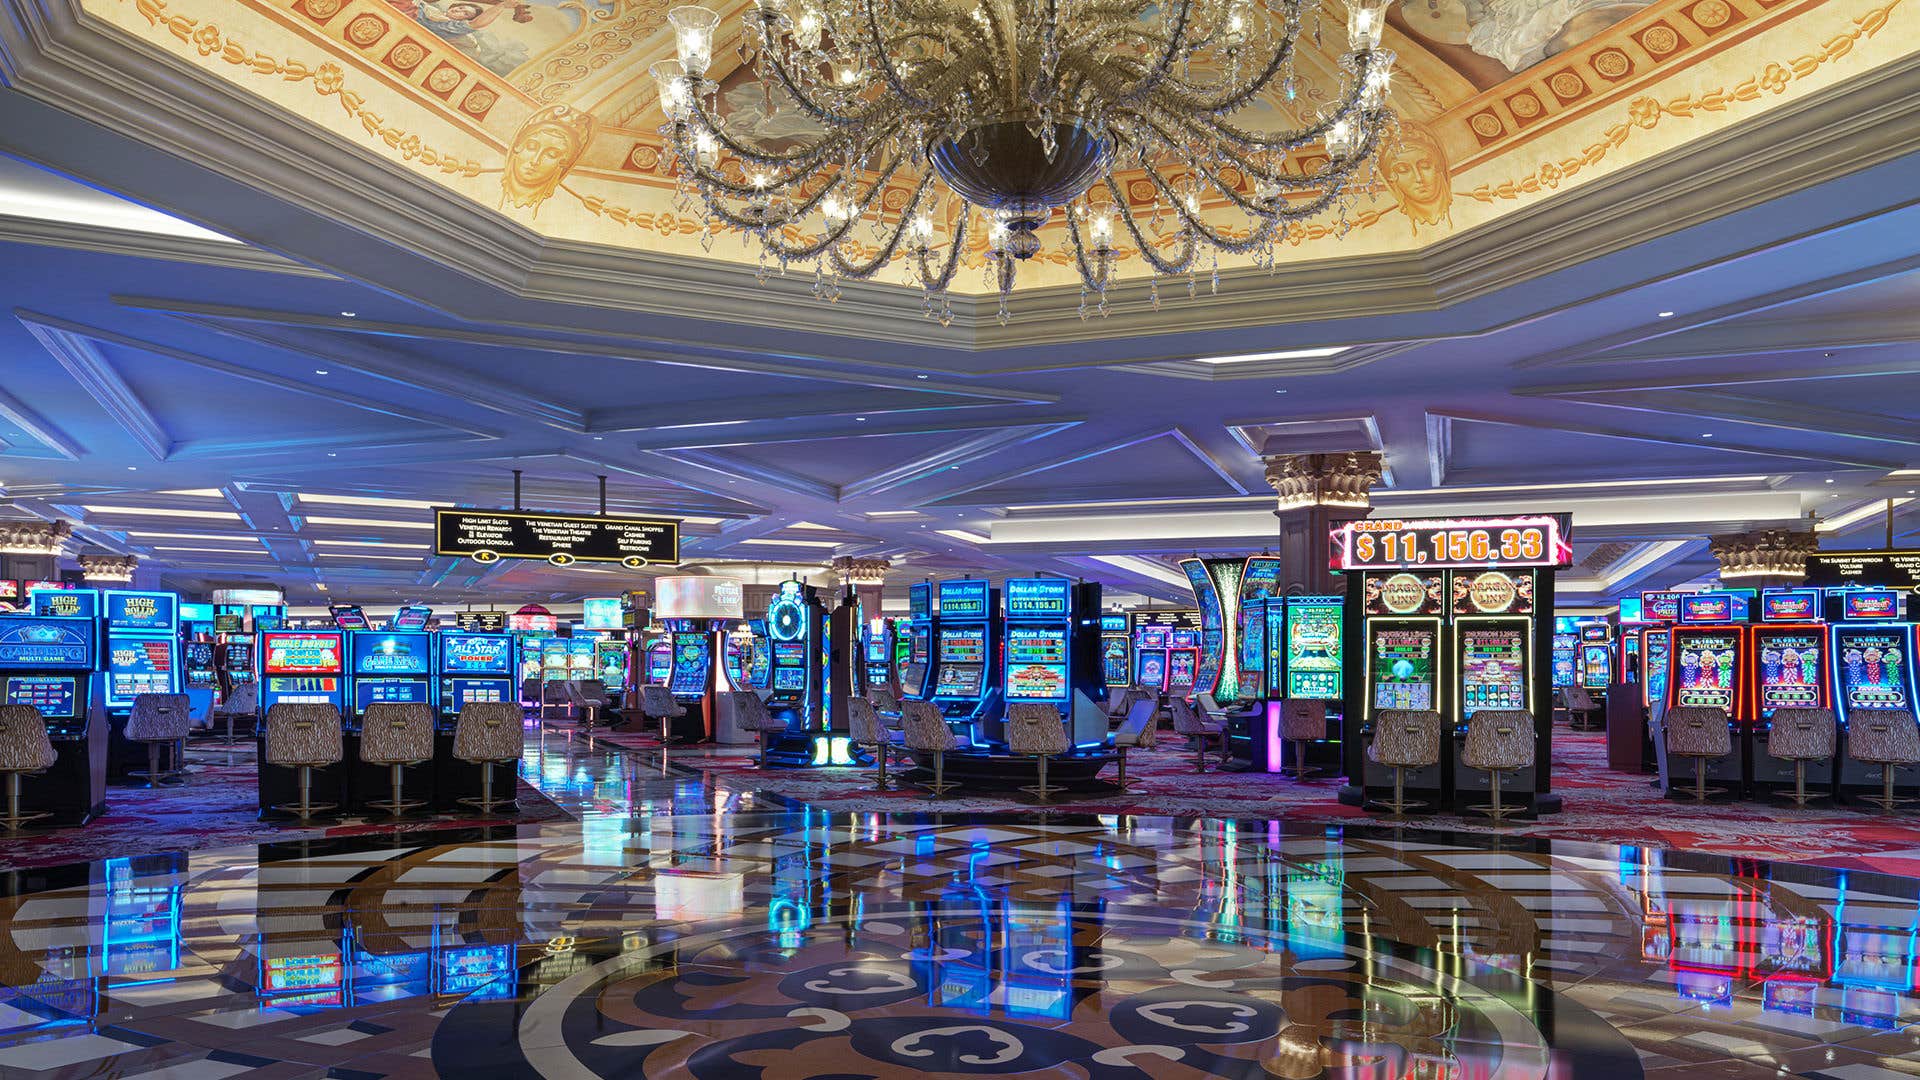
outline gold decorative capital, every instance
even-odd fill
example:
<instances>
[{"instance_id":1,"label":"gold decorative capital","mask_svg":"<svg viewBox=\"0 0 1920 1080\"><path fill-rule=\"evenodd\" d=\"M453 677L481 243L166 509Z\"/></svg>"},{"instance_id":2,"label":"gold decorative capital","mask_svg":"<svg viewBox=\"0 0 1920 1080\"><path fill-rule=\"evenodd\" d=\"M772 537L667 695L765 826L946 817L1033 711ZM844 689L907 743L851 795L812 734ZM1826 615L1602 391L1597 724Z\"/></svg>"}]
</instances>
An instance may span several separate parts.
<instances>
[{"instance_id":1,"label":"gold decorative capital","mask_svg":"<svg viewBox=\"0 0 1920 1080\"><path fill-rule=\"evenodd\" d=\"M77 557L85 578L88 582L130 582L139 562L137 556L108 554L83 554Z\"/></svg>"},{"instance_id":2,"label":"gold decorative capital","mask_svg":"<svg viewBox=\"0 0 1920 1080\"><path fill-rule=\"evenodd\" d=\"M0 521L0 554L58 556L64 544L71 535L71 524L64 521Z\"/></svg>"},{"instance_id":3,"label":"gold decorative capital","mask_svg":"<svg viewBox=\"0 0 1920 1080\"><path fill-rule=\"evenodd\" d=\"M853 585L882 585L891 566L890 559L843 556L834 558L830 564L830 568L842 586Z\"/></svg>"},{"instance_id":4,"label":"gold decorative capital","mask_svg":"<svg viewBox=\"0 0 1920 1080\"><path fill-rule=\"evenodd\" d=\"M1270 456L1263 459L1266 466L1265 477L1278 496L1278 510L1311 507L1370 508L1370 489L1382 476L1381 454L1372 450L1331 453L1307 453Z\"/></svg>"},{"instance_id":5,"label":"gold decorative capital","mask_svg":"<svg viewBox=\"0 0 1920 1080\"><path fill-rule=\"evenodd\" d=\"M1818 550L1818 539L1813 533L1781 529L1762 529L1717 536L1710 538L1711 551L1720 564L1719 576L1723 581L1760 577L1805 580L1807 558Z\"/></svg>"}]
</instances>

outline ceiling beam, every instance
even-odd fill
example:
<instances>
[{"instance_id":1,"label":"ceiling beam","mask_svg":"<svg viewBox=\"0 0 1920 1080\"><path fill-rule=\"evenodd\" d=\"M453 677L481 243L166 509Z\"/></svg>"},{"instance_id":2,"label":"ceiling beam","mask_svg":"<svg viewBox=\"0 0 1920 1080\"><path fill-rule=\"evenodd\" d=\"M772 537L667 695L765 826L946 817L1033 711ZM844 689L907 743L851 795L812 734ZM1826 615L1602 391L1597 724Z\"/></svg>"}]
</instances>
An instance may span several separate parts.
<instances>
[{"instance_id":1,"label":"ceiling beam","mask_svg":"<svg viewBox=\"0 0 1920 1080\"><path fill-rule=\"evenodd\" d=\"M167 461L173 447L172 439L148 406L124 379L89 337L36 321L16 312L16 317L35 339L134 441L156 462Z\"/></svg>"}]
</instances>

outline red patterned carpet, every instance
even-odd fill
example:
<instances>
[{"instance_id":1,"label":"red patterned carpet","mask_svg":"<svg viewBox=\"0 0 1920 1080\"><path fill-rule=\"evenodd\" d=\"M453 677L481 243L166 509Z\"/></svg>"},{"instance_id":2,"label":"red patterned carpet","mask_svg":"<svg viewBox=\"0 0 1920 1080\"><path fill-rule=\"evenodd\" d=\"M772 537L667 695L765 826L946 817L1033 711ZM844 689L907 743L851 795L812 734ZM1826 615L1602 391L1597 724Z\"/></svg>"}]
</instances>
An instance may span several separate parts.
<instances>
[{"instance_id":1,"label":"red patterned carpet","mask_svg":"<svg viewBox=\"0 0 1920 1080\"><path fill-rule=\"evenodd\" d=\"M196 747L189 749L190 782L183 786L152 789L108 786L108 812L84 828L25 834L14 838L0 837L0 868L15 869L56 866L94 859L123 857L246 844L270 843L387 832L397 834L500 823L501 819L449 814L423 817L394 824L351 817L302 825L260 820L253 748L244 746L232 752ZM519 787L521 814L513 820L524 823L563 819L566 815L538 790L521 781Z\"/></svg>"},{"instance_id":2,"label":"red patterned carpet","mask_svg":"<svg viewBox=\"0 0 1920 1080\"><path fill-rule=\"evenodd\" d=\"M1564 797L1565 811L1536 822L1514 822L1497 827L1477 816L1438 814L1416 818L1415 827L1693 850L1782 861L1800 861L1920 876L1920 815L1882 817L1851 808L1796 808L1786 804L1746 802L1700 806L1662 798L1648 775L1607 769L1604 736L1559 730L1555 742L1555 790ZM1054 806L1063 812L1168 817L1224 817L1346 821L1371 820L1374 816L1338 802L1339 777L1299 783L1288 777L1248 773L1194 772L1191 754L1169 737L1153 752L1130 754L1129 773L1141 786L1125 796L1111 790L1060 797ZM672 753L674 765L707 773L723 789L765 791L834 811L934 809L966 813L1031 811L1035 804L1019 792L960 789L936 804L915 789L873 792L871 769L754 769L751 751L686 750ZM644 738L615 734L613 740L638 749L652 745Z\"/></svg>"}]
</instances>

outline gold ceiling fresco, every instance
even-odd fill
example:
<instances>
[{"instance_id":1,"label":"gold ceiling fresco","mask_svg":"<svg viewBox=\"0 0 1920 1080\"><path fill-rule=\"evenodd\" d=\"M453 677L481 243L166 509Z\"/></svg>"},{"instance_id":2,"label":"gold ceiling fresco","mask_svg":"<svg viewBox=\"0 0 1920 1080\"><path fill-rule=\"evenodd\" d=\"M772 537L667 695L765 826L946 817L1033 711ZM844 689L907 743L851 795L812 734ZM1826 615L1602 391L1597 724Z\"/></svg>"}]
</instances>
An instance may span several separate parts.
<instances>
[{"instance_id":1,"label":"gold ceiling fresco","mask_svg":"<svg viewBox=\"0 0 1920 1080\"><path fill-rule=\"evenodd\" d=\"M646 67L674 51L665 16L671 0L82 0L86 12L287 111L293 122L313 123L551 238L754 263L760 246L739 235L704 236L697 209L680 200L662 155L656 92ZM1398 54L1393 101L1404 127L1381 161L1380 181L1350 213L1291 230L1279 258L1305 260L1412 250L1626 167L1920 49L1920 0L1399 0L1391 10L1387 46ZM738 62L737 37L715 45L716 68L729 121L772 139L806 134L802 120L737 70L728 78L717 65ZM1277 125L1312 113L1334 87L1345 5L1330 0L1324 51L1305 43L1298 101L1265 100L1246 119ZM1049 247L1022 276L1026 285L1075 281L1061 237L1041 232ZM724 32L740 33L743 2L725 8ZM988 292L982 274L957 278L955 291ZM1146 275L1137 253L1125 253L1121 275ZM908 200L910 180L882 199L895 210ZM1144 206L1152 188L1133 184Z\"/></svg>"}]
</instances>

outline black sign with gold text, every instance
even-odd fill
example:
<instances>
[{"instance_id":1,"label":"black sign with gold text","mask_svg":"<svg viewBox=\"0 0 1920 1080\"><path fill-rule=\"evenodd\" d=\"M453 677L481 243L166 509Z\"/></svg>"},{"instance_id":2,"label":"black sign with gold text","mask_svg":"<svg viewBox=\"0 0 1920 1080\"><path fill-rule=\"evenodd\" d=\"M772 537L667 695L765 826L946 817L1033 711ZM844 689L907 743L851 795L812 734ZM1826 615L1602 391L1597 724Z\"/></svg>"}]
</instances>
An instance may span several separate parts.
<instances>
[{"instance_id":1,"label":"black sign with gold text","mask_svg":"<svg viewBox=\"0 0 1920 1080\"><path fill-rule=\"evenodd\" d=\"M539 559L562 566L578 562L612 562L631 568L678 564L679 522L675 520L468 509L435 508L436 555L471 558L484 564L504 559Z\"/></svg>"}]
</instances>

